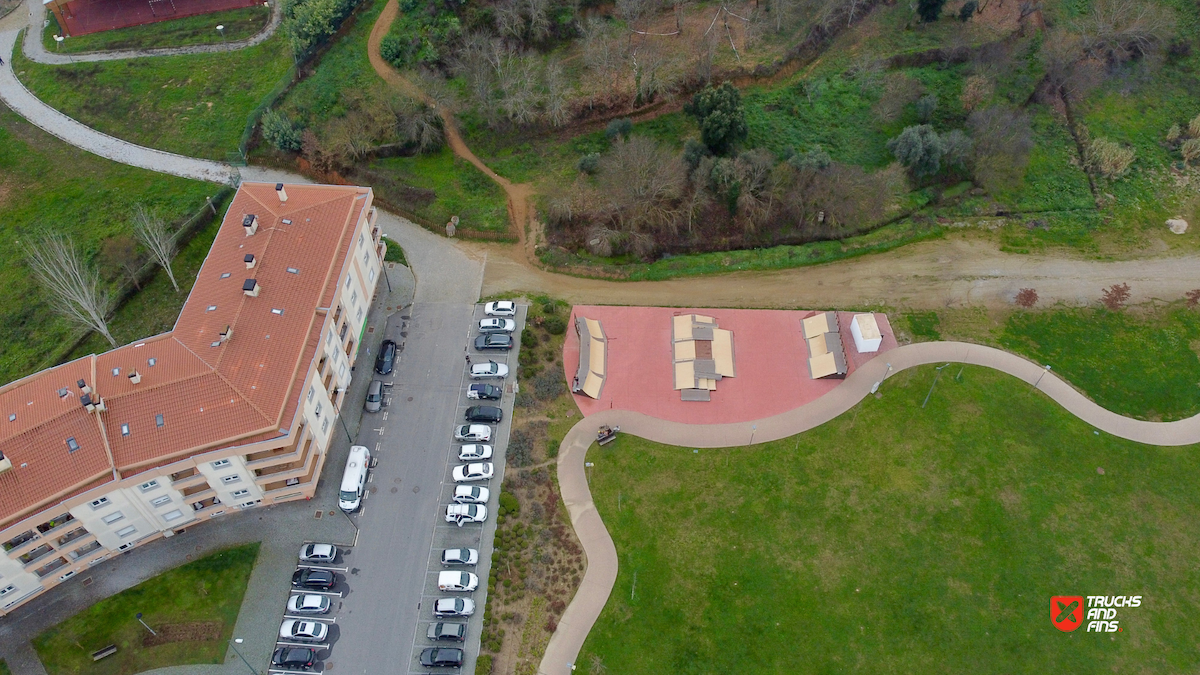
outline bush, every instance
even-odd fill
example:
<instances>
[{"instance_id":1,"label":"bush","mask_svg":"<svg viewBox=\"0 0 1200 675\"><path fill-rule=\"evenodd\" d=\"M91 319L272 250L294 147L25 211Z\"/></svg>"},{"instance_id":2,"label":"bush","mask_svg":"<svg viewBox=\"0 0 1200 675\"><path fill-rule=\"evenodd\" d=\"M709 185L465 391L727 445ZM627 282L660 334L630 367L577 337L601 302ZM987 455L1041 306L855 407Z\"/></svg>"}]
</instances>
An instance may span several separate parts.
<instances>
[{"instance_id":1,"label":"bush","mask_svg":"<svg viewBox=\"0 0 1200 675\"><path fill-rule=\"evenodd\" d=\"M547 332L552 335L561 335L565 333L566 327L566 322L562 317L556 316L547 316L543 324Z\"/></svg>"},{"instance_id":2,"label":"bush","mask_svg":"<svg viewBox=\"0 0 1200 675\"><path fill-rule=\"evenodd\" d=\"M518 467L528 466L533 463L532 452L534 440L532 435L525 429L517 429L512 432L506 453L507 460L511 466Z\"/></svg>"},{"instance_id":3,"label":"bush","mask_svg":"<svg viewBox=\"0 0 1200 675\"><path fill-rule=\"evenodd\" d=\"M504 512L514 514L519 513L520 507L518 498L513 493L505 491L502 491L499 498L499 506L506 511Z\"/></svg>"},{"instance_id":4,"label":"bush","mask_svg":"<svg viewBox=\"0 0 1200 675\"><path fill-rule=\"evenodd\" d=\"M628 139L632 131L632 121L628 118L621 118L610 121L607 126L605 132L606 139L611 142L619 138Z\"/></svg>"},{"instance_id":5,"label":"bush","mask_svg":"<svg viewBox=\"0 0 1200 675\"><path fill-rule=\"evenodd\" d=\"M928 94L918 99L915 105L918 118L922 123L927 123L931 121L938 105L938 97L934 94Z\"/></svg>"},{"instance_id":6,"label":"bush","mask_svg":"<svg viewBox=\"0 0 1200 675\"><path fill-rule=\"evenodd\" d=\"M476 662L475 671L475 675L491 675L493 664L493 657L490 655L479 655Z\"/></svg>"},{"instance_id":7,"label":"bush","mask_svg":"<svg viewBox=\"0 0 1200 675\"><path fill-rule=\"evenodd\" d=\"M558 456L561 440L553 438L547 438L547 444L546 457L552 459Z\"/></svg>"},{"instance_id":8,"label":"bush","mask_svg":"<svg viewBox=\"0 0 1200 675\"><path fill-rule=\"evenodd\" d=\"M398 243L389 240L384 259L385 262L394 262L402 264L407 264L403 250Z\"/></svg>"},{"instance_id":9,"label":"bush","mask_svg":"<svg viewBox=\"0 0 1200 675\"><path fill-rule=\"evenodd\" d=\"M380 53L383 59L393 64L403 62L406 54L405 46L399 35L388 34L381 40L380 47Z\"/></svg>"},{"instance_id":10,"label":"bush","mask_svg":"<svg viewBox=\"0 0 1200 675\"><path fill-rule=\"evenodd\" d=\"M940 138L930 125L907 126L899 136L888 141L887 146L894 154L897 160L908 169L917 178L927 177L937 174L941 168L941 161L944 149Z\"/></svg>"},{"instance_id":11,"label":"bush","mask_svg":"<svg viewBox=\"0 0 1200 675\"><path fill-rule=\"evenodd\" d=\"M724 82L720 87L714 88L710 85L694 95L691 101L684 106L684 111L695 118L700 126L702 141L714 154L724 154L747 137L748 129L745 119L745 111L738 91L730 82Z\"/></svg>"},{"instance_id":12,"label":"bush","mask_svg":"<svg viewBox=\"0 0 1200 675\"><path fill-rule=\"evenodd\" d=\"M343 20L348 16L354 6L354 0L283 0L281 28L291 47L294 55L304 55L335 33Z\"/></svg>"},{"instance_id":13,"label":"bush","mask_svg":"<svg viewBox=\"0 0 1200 675\"><path fill-rule=\"evenodd\" d=\"M937 21L939 19L945 0L918 0L917 8L917 12L922 22L928 23Z\"/></svg>"},{"instance_id":14,"label":"bush","mask_svg":"<svg viewBox=\"0 0 1200 675\"><path fill-rule=\"evenodd\" d=\"M707 147L702 143L692 138L688 138L685 142L682 156L684 163L688 166L689 170L695 170L703 159L711 155Z\"/></svg>"},{"instance_id":15,"label":"bush","mask_svg":"<svg viewBox=\"0 0 1200 675\"><path fill-rule=\"evenodd\" d=\"M261 118L261 130L263 138L274 147L280 150L295 152L301 150L301 134L290 119L284 114L272 109L268 109Z\"/></svg>"},{"instance_id":16,"label":"bush","mask_svg":"<svg viewBox=\"0 0 1200 675\"><path fill-rule=\"evenodd\" d=\"M526 390L520 390L516 395L514 402L514 406L520 408L530 408L534 406L536 402L536 400L532 393Z\"/></svg>"},{"instance_id":17,"label":"bush","mask_svg":"<svg viewBox=\"0 0 1200 675\"><path fill-rule=\"evenodd\" d=\"M1097 138L1088 145L1087 152L1087 165L1093 171L1111 180L1116 180L1126 174L1135 157L1135 150L1131 147L1124 147L1117 143L1104 138Z\"/></svg>"},{"instance_id":18,"label":"bush","mask_svg":"<svg viewBox=\"0 0 1200 675\"><path fill-rule=\"evenodd\" d=\"M548 316L553 315L557 313L557 304L553 301L545 301L541 306L543 314Z\"/></svg>"},{"instance_id":19,"label":"bush","mask_svg":"<svg viewBox=\"0 0 1200 675\"><path fill-rule=\"evenodd\" d=\"M578 161L577 166L578 171L590 175L595 174L599 165L600 157L600 153L590 153L582 156Z\"/></svg>"},{"instance_id":20,"label":"bush","mask_svg":"<svg viewBox=\"0 0 1200 675\"><path fill-rule=\"evenodd\" d=\"M533 330L522 331L521 340L521 347L527 349L536 347L539 342L537 335Z\"/></svg>"},{"instance_id":21,"label":"bush","mask_svg":"<svg viewBox=\"0 0 1200 675\"><path fill-rule=\"evenodd\" d=\"M550 401L557 398L566 392L566 388L562 373L555 369L551 368L544 373L538 376L533 382L533 387L536 398L543 401Z\"/></svg>"},{"instance_id":22,"label":"bush","mask_svg":"<svg viewBox=\"0 0 1200 675\"><path fill-rule=\"evenodd\" d=\"M805 170L805 169L818 171L828 168L832 163L832 159L828 152L824 150L820 145L804 153L799 153L795 154L788 159L788 163L798 169Z\"/></svg>"},{"instance_id":23,"label":"bush","mask_svg":"<svg viewBox=\"0 0 1200 675\"><path fill-rule=\"evenodd\" d=\"M1192 138L1181 144L1180 149L1181 154L1185 162L1189 163L1200 159L1200 138Z\"/></svg>"},{"instance_id":24,"label":"bush","mask_svg":"<svg viewBox=\"0 0 1200 675\"><path fill-rule=\"evenodd\" d=\"M962 7L959 12L958 17L960 21L965 22L970 20L978 10L978 5L976 0L968 0Z\"/></svg>"}]
</instances>

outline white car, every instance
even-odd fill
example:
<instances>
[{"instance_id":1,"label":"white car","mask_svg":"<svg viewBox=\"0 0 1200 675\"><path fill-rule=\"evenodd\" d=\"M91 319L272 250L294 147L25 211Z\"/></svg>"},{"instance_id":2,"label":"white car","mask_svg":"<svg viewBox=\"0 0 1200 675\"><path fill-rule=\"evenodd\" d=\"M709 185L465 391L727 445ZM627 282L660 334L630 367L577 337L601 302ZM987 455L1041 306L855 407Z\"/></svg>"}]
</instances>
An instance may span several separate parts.
<instances>
[{"instance_id":1,"label":"white car","mask_svg":"<svg viewBox=\"0 0 1200 675\"><path fill-rule=\"evenodd\" d=\"M492 458L493 448L491 445L479 444L471 444L461 446L458 457L460 461L485 460Z\"/></svg>"},{"instance_id":2,"label":"white car","mask_svg":"<svg viewBox=\"0 0 1200 675\"><path fill-rule=\"evenodd\" d=\"M279 633L281 640L304 642L321 642L327 637L328 625L321 622L296 620L286 620L282 623Z\"/></svg>"},{"instance_id":3,"label":"white car","mask_svg":"<svg viewBox=\"0 0 1200 675\"><path fill-rule=\"evenodd\" d=\"M489 462L485 463L476 463L461 465L454 468L453 473L453 478L455 482L469 482L490 479L493 475L493 464Z\"/></svg>"},{"instance_id":4,"label":"white car","mask_svg":"<svg viewBox=\"0 0 1200 675\"><path fill-rule=\"evenodd\" d=\"M338 552L336 547L330 544L314 543L304 545L300 550L299 557L301 562L318 563L332 563L336 557Z\"/></svg>"},{"instance_id":5,"label":"white car","mask_svg":"<svg viewBox=\"0 0 1200 675\"><path fill-rule=\"evenodd\" d=\"M473 591L478 587L479 581L477 575L472 573L456 571L441 571L438 577L438 586L440 591L448 591L469 592Z\"/></svg>"},{"instance_id":6,"label":"white car","mask_svg":"<svg viewBox=\"0 0 1200 675\"><path fill-rule=\"evenodd\" d=\"M485 314L489 316L506 317L514 317L516 313L516 304L512 301L496 301L487 303L484 307Z\"/></svg>"},{"instance_id":7,"label":"white car","mask_svg":"<svg viewBox=\"0 0 1200 675\"><path fill-rule=\"evenodd\" d=\"M475 604L473 600L469 598L452 598L439 598L435 603L433 607L433 613L435 618L441 618L463 616L465 617L473 615L475 608Z\"/></svg>"},{"instance_id":8,"label":"white car","mask_svg":"<svg viewBox=\"0 0 1200 675\"><path fill-rule=\"evenodd\" d=\"M331 605L331 601L329 596L310 594L292 595L289 600L287 606L287 612L290 614L324 614L329 612Z\"/></svg>"},{"instance_id":9,"label":"white car","mask_svg":"<svg viewBox=\"0 0 1200 675\"><path fill-rule=\"evenodd\" d=\"M454 436L456 440L463 441L486 442L491 440L491 428L486 425L471 424L473 425L460 425L455 428Z\"/></svg>"},{"instance_id":10,"label":"white car","mask_svg":"<svg viewBox=\"0 0 1200 675\"><path fill-rule=\"evenodd\" d=\"M505 379L510 371L506 364L500 364L490 360L483 363L476 363L471 365L471 375L472 379Z\"/></svg>"},{"instance_id":11,"label":"white car","mask_svg":"<svg viewBox=\"0 0 1200 675\"><path fill-rule=\"evenodd\" d=\"M487 517L487 510L486 506L474 504L451 504L447 506L446 517L446 522L457 524L460 527L467 523L481 523L485 521Z\"/></svg>"},{"instance_id":12,"label":"white car","mask_svg":"<svg viewBox=\"0 0 1200 675\"><path fill-rule=\"evenodd\" d=\"M478 550L469 548L458 548L454 549L445 549L441 556L441 561L444 566L457 565L464 565L473 566L477 565L479 558Z\"/></svg>"},{"instance_id":13,"label":"white car","mask_svg":"<svg viewBox=\"0 0 1200 675\"><path fill-rule=\"evenodd\" d=\"M454 503L465 504L486 504L490 495L489 489L484 487L463 485L456 487L453 499Z\"/></svg>"},{"instance_id":14,"label":"white car","mask_svg":"<svg viewBox=\"0 0 1200 675\"><path fill-rule=\"evenodd\" d=\"M479 321L479 332L484 333L503 332L510 333L514 332L516 328L515 320L503 318L487 318Z\"/></svg>"}]
</instances>

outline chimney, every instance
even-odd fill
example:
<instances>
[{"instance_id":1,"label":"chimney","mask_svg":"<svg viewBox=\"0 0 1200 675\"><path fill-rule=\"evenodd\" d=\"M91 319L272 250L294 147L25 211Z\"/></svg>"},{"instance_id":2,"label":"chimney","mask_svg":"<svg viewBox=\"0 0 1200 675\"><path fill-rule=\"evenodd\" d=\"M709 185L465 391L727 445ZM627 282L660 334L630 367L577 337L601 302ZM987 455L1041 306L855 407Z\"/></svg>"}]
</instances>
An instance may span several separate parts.
<instances>
[{"instance_id":1,"label":"chimney","mask_svg":"<svg viewBox=\"0 0 1200 675\"><path fill-rule=\"evenodd\" d=\"M244 294L249 297L258 297L261 287L255 279L246 279L243 285Z\"/></svg>"},{"instance_id":2,"label":"chimney","mask_svg":"<svg viewBox=\"0 0 1200 675\"><path fill-rule=\"evenodd\" d=\"M232 329L231 325L227 325L223 331L219 335L220 341L223 343L231 338L232 334Z\"/></svg>"},{"instance_id":3,"label":"chimney","mask_svg":"<svg viewBox=\"0 0 1200 675\"><path fill-rule=\"evenodd\" d=\"M246 214L243 219L243 225L246 236L250 236L256 233L258 225L258 220L256 215L252 214Z\"/></svg>"},{"instance_id":4,"label":"chimney","mask_svg":"<svg viewBox=\"0 0 1200 675\"><path fill-rule=\"evenodd\" d=\"M0 474L8 470L12 469L12 465L10 460L4 457L3 454L0 454Z\"/></svg>"},{"instance_id":5,"label":"chimney","mask_svg":"<svg viewBox=\"0 0 1200 675\"><path fill-rule=\"evenodd\" d=\"M141 377L139 373L135 369L128 374L129 381L135 385L140 383Z\"/></svg>"},{"instance_id":6,"label":"chimney","mask_svg":"<svg viewBox=\"0 0 1200 675\"><path fill-rule=\"evenodd\" d=\"M80 401L84 408L90 413L96 411L96 404L93 399L90 393L81 396Z\"/></svg>"},{"instance_id":7,"label":"chimney","mask_svg":"<svg viewBox=\"0 0 1200 675\"><path fill-rule=\"evenodd\" d=\"M288 197L283 183L277 183L275 188L278 196L281 203L286 203Z\"/></svg>"},{"instance_id":8,"label":"chimney","mask_svg":"<svg viewBox=\"0 0 1200 675\"><path fill-rule=\"evenodd\" d=\"M77 380L77 385L80 389L81 395L86 395L91 393L91 387L87 386L85 380Z\"/></svg>"},{"instance_id":9,"label":"chimney","mask_svg":"<svg viewBox=\"0 0 1200 675\"><path fill-rule=\"evenodd\" d=\"M244 261L247 269L251 269L255 267L256 261L254 254L246 254L244 257Z\"/></svg>"}]
</instances>

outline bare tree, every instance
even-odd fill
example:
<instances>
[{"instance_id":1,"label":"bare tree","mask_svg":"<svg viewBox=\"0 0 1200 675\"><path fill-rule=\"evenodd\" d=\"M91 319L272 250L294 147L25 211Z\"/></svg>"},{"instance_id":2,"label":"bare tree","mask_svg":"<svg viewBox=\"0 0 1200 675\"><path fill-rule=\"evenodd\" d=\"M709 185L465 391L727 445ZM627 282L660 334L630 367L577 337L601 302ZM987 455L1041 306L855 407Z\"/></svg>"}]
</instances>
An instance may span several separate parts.
<instances>
[{"instance_id":1,"label":"bare tree","mask_svg":"<svg viewBox=\"0 0 1200 675\"><path fill-rule=\"evenodd\" d=\"M610 200L621 230L625 232L638 232L648 228L652 229L665 228L675 231L680 210L678 201L685 183L686 172L679 158L650 138L635 136L626 141L620 141L600 159L599 180L601 192Z\"/></svg>"},{"instance_id":2,"label":"bare tree","mask_svg":"<svg viewBox=\"0 0 1200 675\"><path fill-rule=\"evenodd\" d=\"M178 243L174 234L162 218L150 212L141 204L136 204L134 208L133 223L134 234L137 239L166 273L176 293L180 290L172 269L171 262L178 251Z\"/></svg>"},{"instance_id":3,"label":"bare tree","mask_svg":"<svg viewBox=\"0 0 1200 675\"><path fill-rule=\"evenodd\" d=\"M545 91L544 102L544 116L553 126L561 126L569 120L570 87L560 62L553 59L545 68L543 82Z\"/></svg>"},{"instance_id":4,"label":"bare tree","mask_svg":"<svg viewBox=\"0 0 1200 675\"><path fill-rule=\"evenodd\" d=\"M1076 23L1076 29L1082 37L1082 46L1088 55L1097 58L1121 61L1146 54L1157 49L1167 42L1174 33L1175 19L1171 11L1155 3L1138 0L1099 0L1093 4L1091 13Z\"/></svg>"},{"instance_id":5,"label":"bare tree","mask_svg":"<svg viewBox=\"0 0 1200 675\"><path fill-rule=\"evenodd\" d=\"M1108 310L1115 311L1121 309L1130 297L1131 293L1130 286L1126 283L1121 284L1115 284L1108 288L1103 290L1101 302Z\"/></svg>"},{"instance_id":6,"label":"bare tree","mask_svg":"<svg viewBox=\"0 0 1200 675\"><path fill-rule=\"evenodd\" d=\"M97 270L83 259L72 240L58 233L46 233L29 245L25 246L26 259L35 276L44 289L49 292L51 306L55 311L69 320L103 335L114 348L118 345L108 329L107 318L114 305L112 297L102 286Z\"/></svg>"}]
</instances>

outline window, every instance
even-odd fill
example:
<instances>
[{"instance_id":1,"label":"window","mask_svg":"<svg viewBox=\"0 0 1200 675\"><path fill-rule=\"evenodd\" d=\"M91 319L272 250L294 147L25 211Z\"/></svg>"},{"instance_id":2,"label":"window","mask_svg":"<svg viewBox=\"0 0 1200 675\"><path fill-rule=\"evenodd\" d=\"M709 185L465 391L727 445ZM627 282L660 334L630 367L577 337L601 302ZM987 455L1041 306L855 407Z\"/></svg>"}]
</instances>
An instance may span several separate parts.
<instances>
[{"instance_id":1,"label":"window","mask_svg":"<svg viewBox=\"0 0 1200 675\"><path fill-rule=\"evenodd\" d=\"M234 498L238 498L248 496L251 492L247 489L242 489L233 492L232 495Z\"/></svg>"},{"instance_id":2,"label":"window","mask_svg":"<svg viewBox=\"0 0 1200 675\"><path fill-rule=\"evenodd\" d=\"M232 273L225 272L227 273L223 273L220 275L220 279L224 279L230 277Z\"/></svg>"},{"instance_id":3,"label":"window","mask_svg":"<svg viewBox=\"0 0 1200 675\"><path fill-rule=\"evenodd\" d=\"M122 423L120 426L122 436L129 436L131 433L130 427L128 423Z\"/></svg>"},{"instance_id":4,"label":"window","mask_svg":"<svg viewBox=\"0 0 1200 675\"><path fill-rule=\"evenodd\" d=\"M274 308L270 311L274 314L278 315L282 315L284 314L284 310L279 308Z\"/></svg>"},{"instance_id":5,"label":"window","mask_svg":"<svg viewBox=\"0 0 1200 675\"><path fill-rule=\"evenodd\" d=\"M229 459L221 459L211 463L211 467L215 469L221 468L227 466L231 463Z\"/></svg>"},{"instance_id":6,"label":"window","mask_svg":"<svg viewBox=\"0 0 1200 675\"><path fill-rule=\"evenodd\" d=\"M120 372L120 368L118 367L111 370L111 373L113 377L119 376Z\"/></svg>"},{"instance_id":7,"label":"window","mask_svg":"<svg viewBox=\"0 0 1200 675\"><path fill-rule=\"evenodd\" d=\"M157 359L155 358L152 358L148 359L148 364L150 367L154 367L157 363Z\"/></svg>"},{"instance_id":8,"label":"window","mask_svg":"<svg viewBox=\"0 0 1200 675\"><path fill-rule=\"evenodd\" d=\"M156 414L155 419L157 428L162 428L165 423L163 414Z\"/></svg>"},{"instance_id":9,"label":"window","mask_svg":"<svg viewBox=\"0 0 1200 675\"><path fill-rule=\"evenodd\" d=\"M364 253L363 258L363 265L369 267L370 262L369 253Z\"/></svg>"},{"instance_id":10,"label":"window","mask_svg":"<svg viewBox=\"0 0 1200 675\"><path fill-rule=\"evenodd\" d=\"M103 522L110 525L125 518L121 511L117 511L102 518Z\"/></svg>"},{"instance_id":11,"label":"window","mask_svg":"<svg viewBox=\"0 0 1200 675\"><path fill-rule=\"evenodd\" d=\"M360 249L364 245L365 239L365 234L360 233L360 238L359 236L358 245Z\"/></svg>"},{"instance_id":12,"label":"window","mask_svg":"<svg viewBox=\"0 0 1200 675\"><path fill-rule=\"evenodd\" d=\"M357 292L356 290L352 292L350 303L353 306L357 304L358 295L357 297Z\"/></svg>"},{"instance_id":13,"label":"window","mask_svg":"<svg viewBox=\"0 0 1200 675\"><path fill-rule=\"evenodd\" d=\"M313 401L315 393L315 386L311 386L307 396L307 400L310 404Z\"/></svg>"},{"instance_id":14,"label":"window","mask_svg":"<svg viewBox=\"0 0 1200 675\"><path fill-rule=\"evenodd\" d=\"M110 503L108 497L104 497L97 499L90 502L91 509L98 509Z\"/></svg>"},{"instance_id":15,"label":"window","mask_svg":"<svg viewBox=\"0 0 1200 675\"><path fill-rule=\"evenodd\" d=\"M214 311L217 309L217 305L209 305L206 310L208 312Z\"/></svg>"},{"instance_id":16,"label":"window","mask_svg":"<svg viewBox=\"0 0 1200 675\"><path fill-rule=\"evenodd\" d=\"M241 476L237 474L222 477L222 482L227 485L235 483L240 482Z\"/></svg>"},{"instance_id":17,"label":"window","mask_svg":"<svg viewBox=\"0 0 1200 675\"><path fill-rule=\"evenodd\" d=\"M152 500L152 505L156 507L162 506L171 502L171 497L168 495L163 495Z\"/></svg>"},{"instance_id":18,"label":"window","mask_svg":"<svg viewBox=\"0 0 1200 675\"><path fill-rule=\"evenodd\" d=\"M168 522L176 520L183 516L181 510L177 509L164 514L163 515L163 519Z\"/></svg>"},{"instance_id":19,"label":"window","mask_svg":"<svg viewBox=\"0 0 1200 675\"><path fill-rule=\"evenodd\" d=\"M374 269L370 269L368 274L369 280L370 283L374 283L376 274Z\"/></svg>"},{"instance_id":20,"label":"window","mask_svg":"<svg viewBox=\"0 0 1200 675\"><path fill-rule=\"evenodd\" d=\"M322 422L321 430L323 434L327 432L329 424L329 420L327 419Z\"/></svg>"},{"instance_id":21,"label":"window","mask_svg":"<svg viewBox=\"0 0 1200 675\"><path fill-rule=\"evenodd\" d=\"M356 323L361 323L361 322L363 318L363 309L359 308L356 315Z\"/></svg>"},{"instance_id":22,"label":"window","mask_svg":"<svg viewBox=\"0 0 1200 675\"><path fill-rule=\"evenodd\" d=\"M121 537L126 537L133 534L137 532L136 527L132 526L128 526L118 531L117 530L116 534Z\"/></svg>"},{"instance_id":23,"label":"window","mask_svg":"<svg viewBox=\"0 0 1200 675\"><path fill-rule=\"evenodd\" d=\"M350 289L351 283L352 281L352 277L348 275L346 280L346 284L345 285L346 289Z\"/></svg>"},{"instance_id":24,"label":"window","mask_svg":"<svg viewBox=\"0 0 1200 675\"><path fill-rule=\"evenodd\" d=\"M118 551L122 551L127 550L135 545L131 542L132 543L127 543L122 545L117 548Z\"/></svg>"},{"instance_id":25,"label":"window","mask_svg":"<svg viewBox=\"0 0 1200 675\"><path fill-rule=\"evenodd\" d=\"M9 585L0 590L0 597L7 595L15 591L16 589L14 585Z\"/></svg>"},{"instance_id":26,"label":"window","mask_svg":"<svg viewBox=\"0 0 1200 675\"><path fill-rule=\"evenodd\" d=\"M342 363L339 367L338 374L339 379L345 376L346 364Z\"/></svg>"},{"instance_id":27,"label":"window","mask_svg":"<svg viewBox=\"0 0 1200 675\"><path fill-rule=\"evenodd\" d=\"M315 416L319 419L323 412L323 403L318 403L315 409Z\"/></svg>"},{"instance_id":28,"label":"window","mask_svg":"<svg viewBox=\"0 0 1200 675\"><path fill-rule=\"evenodd\" d=\"M16 419L16 413L11 413L8 418L9 422L14 422Z\"/></svg>"},{"instance_id":29,"label":"window","mask_svg":"<svg viewBox=\"0 0 1200 675\"><path fill-rule=\"evenodd\" d=\"M295 274L299 274L299 272L298 268L291 267L287 267L286 270L289 273Z\"/></svg>"},{"instance_id":30,"label":"window","mask_svg":"<svg viewBox=\"0 0 1200 675\"><path fill-rule=\"evenodd\" d=\"M60 398L65 398L69 395L69 391L66 387L58 389L57 393Z\"/></svg>"},{"instance_id":31,"label":"window","mask_svg":"<svg viewBox=\"0 0 1200 675\"><path fill-rule=\"evenodd\" d=\"M66 440L66 444L70 452L76 452L80 447L75 437L71 437Z\"/></svg>"},{"instance_id":32,"label":"window","mask_svg":"<svg viewBox=\"0 0 1200 675\"><path fill-rule=\"evenodd\" d=\"M143 492L147 492L159 486L158 480L151 480L140 485L139 487Z\"/></svg>"},{"instance_id":33,"label":"window","mask_svg":"<svg viewBox=\"0 0 1200 675\"><path fill-rule=\"evenodd\" d=\"M333 342L336 338L336 333L335 331L331 331L329 335L328 333L327 340L327 344L332 344ZM15 414L13 417L15 418Z\"/></svg>"}]
</instances>

